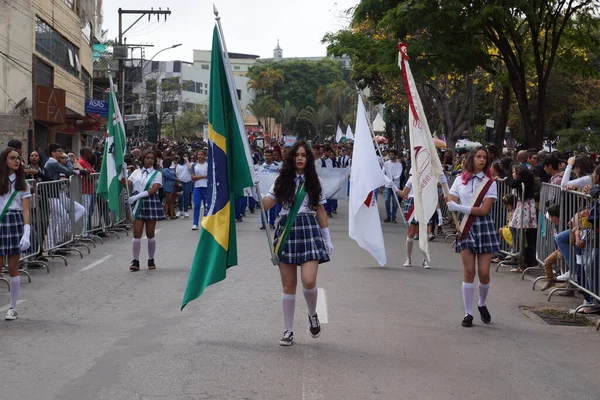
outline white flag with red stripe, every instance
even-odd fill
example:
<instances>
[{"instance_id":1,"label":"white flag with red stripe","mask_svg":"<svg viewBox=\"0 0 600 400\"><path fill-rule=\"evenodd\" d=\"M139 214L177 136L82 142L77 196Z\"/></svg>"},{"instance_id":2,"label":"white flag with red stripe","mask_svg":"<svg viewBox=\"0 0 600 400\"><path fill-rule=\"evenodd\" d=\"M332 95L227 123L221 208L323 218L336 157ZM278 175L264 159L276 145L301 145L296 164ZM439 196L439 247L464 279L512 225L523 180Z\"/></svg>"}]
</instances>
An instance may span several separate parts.
<instances>
[{"instance_id":1,"label":"white flag with red stripe","mask_svg":"<svg viewBox=\"0 0 600 400\"><path fill-rule=\"evenodd\" d=\"M398 47L399 53L399 66L402 72L409 104L409 133L411 153L413 190L414 196L414 216L419 223L419 247L428 255L427 223L436 211L438 204L438 183L442 168L427 121L420 97L417 90L408 61L406 44L400 43Z\"/></svg>"},{"instance_id":2,"label":"white flag with red stripe","mask_svg":"<svg viewBox=\"0 0 600 400\"><path fill-rule=\"evenodd\" d=\"M390 182L389 178L384 174L378 160L367 121L366 111L360 95L359 96L354 141L350 183L349 216L349 236L358 243L360 247L366 250L376 259L380 266L384 266L387 260L380 219L376 200L374 196L374 191Z\"/></svg>"}]
</instances>

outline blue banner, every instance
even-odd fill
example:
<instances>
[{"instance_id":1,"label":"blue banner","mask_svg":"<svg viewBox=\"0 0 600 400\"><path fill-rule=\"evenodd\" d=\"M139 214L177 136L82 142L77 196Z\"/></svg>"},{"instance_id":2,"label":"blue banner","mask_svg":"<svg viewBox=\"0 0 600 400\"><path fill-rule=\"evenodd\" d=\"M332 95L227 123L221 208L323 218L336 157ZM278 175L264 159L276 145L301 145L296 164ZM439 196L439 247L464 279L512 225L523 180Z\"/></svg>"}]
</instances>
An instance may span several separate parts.
<instances>
[{"instance_id":1,"label":"blue banner","mask_svg":"<svg viewBox=\"0 0 600 400\"><path fill-rule=\"evenodd\" d=\"M109 105L108 101L91 99L86 99L85 109L86 113L93 114L98 114L104 117L108 117Z\"/></svg>"}]
</instances>

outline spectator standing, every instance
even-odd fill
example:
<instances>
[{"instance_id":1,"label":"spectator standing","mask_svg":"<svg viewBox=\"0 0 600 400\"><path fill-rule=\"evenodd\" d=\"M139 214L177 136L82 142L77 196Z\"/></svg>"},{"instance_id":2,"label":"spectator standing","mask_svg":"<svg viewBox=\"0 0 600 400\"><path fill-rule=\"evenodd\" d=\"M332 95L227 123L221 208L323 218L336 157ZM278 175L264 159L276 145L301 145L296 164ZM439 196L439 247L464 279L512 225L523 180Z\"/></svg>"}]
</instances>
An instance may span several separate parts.
<instances>
[{"instance_id":1,"label":"spectator standing","mask_svg":"<svg viewBox=\"0 0 600 400\"><path fill-rule=\"evenodd\" d=\"M179 217L189 218L188 210L189 206L189 202L193 186L192 178L190 170L191 170L191 165L190 165L187 153L182 153L184 154L180 154L178 164L176 167L176 174L183 188L183 192L179 195L179 209L177 215Z\"/></svg>"},{"instance_id":2,"label":"spectator standing","mask_svg":"<svg viewBox=\"0 0 600 400\"><path fill-rule=\"evenodd\" d=\"M393 186L400 188L401 179L403 172L403 167L398 158L398 152L396 149L392 149L388 152L390 159L384 163L383 169L385 174L391 181L385 188L385 193L384 195L386 211L386 218L383 222L389 222L396 223L398 203L396 199L396 195L394 191Z\"/></svg>"},{"instance_id":3,"label":"spectator standing","mask_svg":"<svg viewBox=\"0 0 600 400\"><path fill-rule=\"evenodd\" d=\"M192 164L192 181L194 182L193 205L194 209L193 212L193 223L192 230L198 230L200 209L201 203L204 207L204 217L207 213L206 204L206 200L208 180L208 165L206 162L206 155L204 150L198 151L196 157L198 161Z\"/></svg>"}]
</instances>

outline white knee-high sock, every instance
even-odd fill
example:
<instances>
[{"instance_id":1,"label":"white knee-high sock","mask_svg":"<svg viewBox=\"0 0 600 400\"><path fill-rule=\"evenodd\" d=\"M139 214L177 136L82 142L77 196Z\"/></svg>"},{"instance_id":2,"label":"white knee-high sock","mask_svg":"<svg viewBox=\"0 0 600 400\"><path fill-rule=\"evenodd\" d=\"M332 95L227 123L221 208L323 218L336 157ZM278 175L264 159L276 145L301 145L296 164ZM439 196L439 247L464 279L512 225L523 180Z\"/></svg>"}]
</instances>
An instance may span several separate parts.
<instances>
[{"instance_id":1,"label":"white knee-high sock","mask_svg":"<svg viewBox=\"0 0 600 400\"><path fill-rule=\"evenodd\" d=\"M412 253L414 239L412 238L407 238L406 241L406 245L407 257L410 258Z\"/></svg>"},{"instance_id":2,"label":"white knee-high sock","mask_svg":"<svg viewBox=\"0 0 600 400\"><path fill-rule=\"evenodd\" d=\"M310 316L314 316L316 314L316 310L318 295L318 289L316 285L313 289L309 289L303 288L303 291L305 299L307 304L308 312Z\"/></svg>"},{"instance_id":3,"label":"white knee-high sock","mask_svg":"<svg viewBox=\"0 0 600 400\"><path fill-rule=\"evenodd\" d=\"M462 285L462 292L465 314L473 315L472 314L472 305L474 297L474 284L472 283L463 282Z\"/></svg>"},{"instance_id":4,"label":"white knee-high sock","mask_svg":"<svg viewBox=\"0 0 600 400\"><path fill-rule=\"evenodd\" d=\"M147 239L148 253L148 258L152 260L154 258L156 247L156 242L155 238L149 238Z\"/></svg>"},{"instance_id":5,"label":"white knee-high sock","mask_svg":"<svg viewBox=\"0 0 600 400\"><path fill-rule=\"evenodd\" d=\"M132 245L133 257L135 260L139 260L141 245L141 239L133 238L132 241Z\"/></svg>"},{"instance_id":6,"label":"white knee-high sock","mask_svg":"<svg viewBox=\"0 0 600 400\"><path fill-rule=\"evenodd\" d=\"M440 208L437 208L436 210L438 218L438 226L441 226L443 222L443 218L442 213Z\"/></svg>"},{"instance_id":7,"label":"white knee-high sock","mask_svg":"<svg viewBox=\"0 0 600 400\"><path fill-rule=\"evenodd\" d=\"M295 294L285 294L285 292L282 296L282 300L284 319L284 329L286 330L293 331L293 326L295 306Z\"/></svg>"},{"instance_id":8,"label":"white knee-high sock","mask_svg":"<svg viewBox=\"0 0 600 400\"><path fill-rule=\"evenodd\" d=\"M20 276L15 276L17 277L10 277L10 308L15 309L16 309L17 302L19 294L20 288Z\"/></svg>"},{"instance_id":9,"label":"white knee-high sock","mask_svg":"<svg viewBox=\"0 0 600 400\"><path fill-rule=\"evenodd\" d=\"M489 284L485 284L479 283L478 287L479 291L479 297L478 306L482 307L486 305L486 301L489 290Z\"/></svg>"}]
</instances>

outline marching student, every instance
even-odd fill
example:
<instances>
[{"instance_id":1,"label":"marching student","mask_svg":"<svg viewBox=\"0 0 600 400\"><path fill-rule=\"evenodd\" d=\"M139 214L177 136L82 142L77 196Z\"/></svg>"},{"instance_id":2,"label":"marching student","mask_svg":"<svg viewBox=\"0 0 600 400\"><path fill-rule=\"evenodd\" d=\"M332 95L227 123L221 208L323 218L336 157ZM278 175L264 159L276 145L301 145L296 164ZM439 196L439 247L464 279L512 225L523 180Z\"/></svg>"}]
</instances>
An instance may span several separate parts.
<instances>
[{"instance_id":1,"label":"marching student","mask_svg":"<svg viewBox=\"0 0 600 400\"><path fill-rule=\"evenodd\" d=\"M329 261L334 249L332 244L324 205L326 201L323 196L321 183L316 172L313 155L308 145L300 140L293 145L283 163L281 171L263 202L264 210L270 210L277 202L282 205L281 217L276 228L274 238L275 251L279 258L279 266L283 289L282 301L285 333L279 343L283 346L290 346L293 342L293 325L297 279L297 265L301 267L301 277L304 295L308 308L309 330L313 338L318 337L322 331L316 310L318 291L316 284L318 265Z\"/></svg>"},{"instance_id":2,"label":"marching student","mask_svg":"<svg viewBox=\"0 0 600 400\"><path fill-rule=\"evenodd\" d=\"M146 150L142 157L143 168L135 170L128 179L129 186L133 189L132 195L128 200L132 207L134 222L134 237L132 241L133 259L129 268L131 272L140 270L139 259L142 235L145 225L148 249L148 270L156 269L154 258L156 248L155 233L156 222L165 219L165 214L159 198L158 192L162 184L162 176L161 172L157 170L157 159L154 150Z\"/></svg>"},{"instance_id":3,"label":"marching student","mask_svg":"<svg viewBox=\"0 0 600 400\"><path fill-rule=\"evenodd\" d=\"M448 203L449 210L458 212L462 214L462 219L455 250L461 254L463 266L463 274L462 293L465 315L462 323L462 327L471 327L473 322L472 309L472 304L474 297L474 282L476 266L479 278L479 298L478 307L482 322L491 323L491 316L486 305L490 280L490 266L492 255L500 249L498 235L491 214L492 205L497 198L497 187L495 182L492 178L491 163L488 151L483 147L477 147L468 153L464 163L462 173L455 181L451 188Z\"/></svg>"},{"instance_id":4,"label":"marching student","mask_svg":"<svg viewBox=\"0 0 600 400\"><path fill-rule=\"evenodd\" d=\"M20 254L30 248L30 201L31 195L29 186L25 180L25 174L19 153L13 148L7 148L0 155L0 265L4 265L5 257L7 258L10 278L10 305L5 317L6 321L15 320L19 317L16 308L20 287L19 264Z\"/></svg>"},{"instance_id":5,"label":"marching student","mask_svg":"<svg viewBox=\"0 0 600 400\"><path fill-rule=\"evenodd\" d=\"M199 150L196 157L197 161L192 164L191 171L192 181L194 182L193 203L193 221L192 230L198 230L200 210L201 203L204 207L204 211L203 215L206 216L208 210L207 209L206 201L208 181L208 163L206 163L206 154L203 150Z\"/></svg>"}]
</instances>

